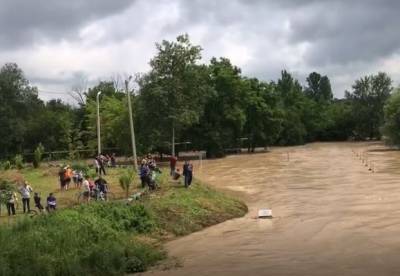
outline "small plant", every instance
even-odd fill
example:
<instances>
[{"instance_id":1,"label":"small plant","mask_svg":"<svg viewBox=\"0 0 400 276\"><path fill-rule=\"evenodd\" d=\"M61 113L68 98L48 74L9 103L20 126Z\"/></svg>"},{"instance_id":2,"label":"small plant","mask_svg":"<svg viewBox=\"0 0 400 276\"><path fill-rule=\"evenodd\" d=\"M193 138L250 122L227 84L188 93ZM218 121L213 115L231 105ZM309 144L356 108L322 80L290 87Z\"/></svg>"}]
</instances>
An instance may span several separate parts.
<instances>
[{"instance_id":1,"label":"small plant","mask_svg":"<svg viewBox=\"0 0 400 276\"><path fill-rule=\"evenodd\" d=\"M129 196L129 190L133 183L135 174L134 173L133 171L127 171L126 173L119 178L119 182L122 189L125 191L126 197L127 199Z\"/></svg>"},{"instance_id":2,"label":"small plant","mask_svg":"<svg viewBox=\"0 0 400 276\"><path fill-rule=\"evenodd\" d=\"M17 169L22 169L24 168L23 157L22 155L18 154L14 157L14 165L15 165Z\"/></svg>"},{"instance_id":3,"label":"small plant","mask_svg":"<svg viewBox=\"0 0 400 276\"><path fill-rule=\"evenodd\" d=\"M0 169L4 170L8 170L11 169L11 165L12 166L10 161L6 160L8 161L0 162Z\"/></svg>"},{"instance_id":4,"label":"small plant","mask_svg":"<svg viewBox=\"0 0 400 276\"><path fill-rule=\"evenodd\" d=\"M44 152L44 148L42 144L40 142L39 144L35 150L34 153L34 157L33 164L34 168L39 168L40 166L41 160L42 162L42 157Z\"/></svg>"},{"instance_id":5,"label":"small plant","mask_svg":"<svg viewBox=\"0 0 400 276\"><path fill-rule=\"evenodd\" d=\"M90 169L88 165L86 163L82 162L76 162L71 165L72 169L77 171L81 171L85 176L88 175Z\"/></svg>"}]
</instances>

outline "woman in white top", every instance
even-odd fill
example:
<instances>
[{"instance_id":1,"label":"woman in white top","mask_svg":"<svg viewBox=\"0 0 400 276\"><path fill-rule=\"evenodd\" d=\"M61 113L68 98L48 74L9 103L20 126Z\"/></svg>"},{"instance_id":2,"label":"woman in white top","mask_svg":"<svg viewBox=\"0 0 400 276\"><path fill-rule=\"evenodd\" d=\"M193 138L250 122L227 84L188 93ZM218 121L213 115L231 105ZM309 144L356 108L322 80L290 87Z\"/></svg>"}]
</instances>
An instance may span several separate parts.
<instances>
[{"instance_id":1,"label":"woman in white top","mask_svg":"<svg viewBox=\"0 0 400 276\"><path fill-rule=\"evenodd\" d=\"M33 190L32 188L27 181L25 181L23 186L20 188L21 198L22 196L23 209L23 213L30 212L30 194Z\"/></svg>"}]
</instances>

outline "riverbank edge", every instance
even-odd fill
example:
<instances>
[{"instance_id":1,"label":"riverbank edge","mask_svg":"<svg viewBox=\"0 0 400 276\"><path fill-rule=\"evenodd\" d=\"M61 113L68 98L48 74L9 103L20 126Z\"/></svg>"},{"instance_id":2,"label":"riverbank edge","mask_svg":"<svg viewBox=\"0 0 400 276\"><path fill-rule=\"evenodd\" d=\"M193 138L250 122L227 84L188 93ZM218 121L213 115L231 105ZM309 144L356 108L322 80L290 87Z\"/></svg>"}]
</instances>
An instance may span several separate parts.
<instances>
[{"instance_id":1,"label":"riverbank edge","mask_svg":"<svg viewBox=\"0 0 400 276\"><path fill-rule=\"evenodd\" d=\"M107 203L94 203L61 209L51 215L41 215L34 218L24 217L19 218L11 225L0 226L0 244L7 244L0 253L0 262L7 265L0 268L0 275L13 275L20 273L41 271L42 275L57 275L62 272L71 275L80 275L84 274L97 275L123 275L127 273L135 273L157 268L167 269L179 266L180 261L168 256L164 246L166 242L192 233L231 219L243 216L248 212L247 206L240 200L195 179L191 187L186 190L181 181L172 181L165 170L160 180L160 189L128 204L125 200ZM17 255L24 259L26 264L23 269L14 259ZM56 249L63 248L62 252Z\"/></svg>"},{"instance_id":2,"label":"riverbank edge","mask_svg":"<svg viewBox=\"0 0 400 276\"><path fill-rule=\"evenodd\" d=\"M170 182L170 188L161 190L161 200L151 200L144 202L157 219L158 231L151 236L160 242L162 250L164 250L164 245L168 242L205 229L227 221L245 216L248 212L248 207L239 197L227 191L213 187L197 179L195 179L191 187L187 189L179 182ZM182 266L181 260L166 254L164 259L154 265L147 268L151 271L158 270L166 270L176 268Z\"/></svg>"}]
</instances>

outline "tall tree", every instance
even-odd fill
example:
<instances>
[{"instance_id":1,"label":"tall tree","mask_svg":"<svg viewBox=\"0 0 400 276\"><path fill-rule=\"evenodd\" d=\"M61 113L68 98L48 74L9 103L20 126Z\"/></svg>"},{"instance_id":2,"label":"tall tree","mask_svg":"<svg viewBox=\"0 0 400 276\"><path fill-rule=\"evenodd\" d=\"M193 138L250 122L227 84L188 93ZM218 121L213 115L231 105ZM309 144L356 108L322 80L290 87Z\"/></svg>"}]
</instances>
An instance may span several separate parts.
<instances>
[{"instance_id":1,"label":"tall tree","mask_svg":"<svg viewBox=\"0 0 400 276\"><path fill-rule=\"evenodd\" d=\"M308 85L308 86L305 91L306 95L310 98L314 100L319 103L329 103L332 101L333 97L330 81L328 77L326 76L321 76L319 73L313 72L311 73L310 73L306 80Z\"/></svg>"},{"instance_id":2,"label":"tall tree","mask_svg":"<svg viewBox=\"0 0 400 276\"><path fill-rule=\"evenodd\" d=\"M393 88L392 87L392 79L385 73L382 72L375 75L366 76L356 81L353 86L353 90L351 93L346 91L346 98L350 100L352 103L353 116L357 123L355 130L355 135L365 138L380 138L381 135L379 129L383 125L384 119L384 113L383 109L386 101L389 97Z\"/></svg>"},{"instance_id":3,"label":"tall tree","mask_svg":"<svg viewBox=\"0 0 400 276\"><path fill-rule=\"evenodd\" d=\"M30 86L21 69L14 63L7 63L0 70L0 138L0 157L10 156L18 152L22 153L23 149L24 138L27 134L27 129L26 122L36 115L36 110L43 106L43 102L38 98L38 92L36 87Z\"/></svg>"},{"instance_id":4,"label":"tall tree","mask_svg":"<svg viewBox=\"0 0 400 276\"><path fill-rule=\"evenodd\" d=\"M400 88L397 88L388 100L384 108L385 122L383 128L383 134L385 139L391 144L399 146L400 144Z\"/></svg>"},{"instance_id":5,"label":"tall tree","mask_svg":"<svg viewBox=\"0 0 400 276\"><path fill-rule=\"evenodd\" d=\"M176 41L164 41L156 44L157 52L156 56L150 61L151 71L139 80L140 90L140 102L143 118L153 129L153 137L157 136L157 141L162 143L162 133L166 132L168 127L171 134L171 148L172 154L175 154L175 137L179 136L179 132L198 121L203 110L204 102L207 96L209 89L205 73L207 68L195 64L201 59L201 47L196 45L192 45L187 34L176 37Z\"/></svg>"},{"instance_id":6,"label":"tall tree","mask_svg":"<svg viewBox=\"0 0 400 276\"><path fill-rule=\"evenodd\" d=\"M245 135L248 139L248 149L253 152L256 146L266 146L275 143L281 130L282 115L278 108L278 104L279 100L274 92L274 88L272 84L260 82L256 79L244 79L248 95L246 103L246 122L244 128Z\"/></svg>"},{"instance_id":7,"label":"tall tree","mask_svg":"<svg viewBox=\"0 0 400 276\"><path fill-rule=\"evenodd\" d=\"M275 86L281 102L279 107L282 113L282 129L278 141L282 145L304 144L307 133L305 125L303 121L304 113L304 107L305 97L303 93L302 88L298 80L294 79L290 73L285 70L281 71L281 77L278 81Z\"/></svg>"}]
</instances>

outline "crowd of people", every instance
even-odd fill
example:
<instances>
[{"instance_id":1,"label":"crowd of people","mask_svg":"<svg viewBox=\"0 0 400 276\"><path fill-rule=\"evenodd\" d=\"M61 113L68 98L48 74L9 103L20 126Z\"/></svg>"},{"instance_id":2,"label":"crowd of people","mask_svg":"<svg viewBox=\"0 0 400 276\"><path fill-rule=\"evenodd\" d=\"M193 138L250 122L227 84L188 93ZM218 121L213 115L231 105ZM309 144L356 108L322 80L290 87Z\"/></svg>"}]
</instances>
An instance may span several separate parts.
<instances>
[{"instance_id":1,"label":"crowd of people","mask_svg":"<svg viewBox=\"0 0 400 276\"><path fill-rule=\"evenodd\" d=\"M75 188L82 189L82 195L87 203L93 198L97 199L106 198L109 190L107 181L103 178L106 174L106 167L115 167L116 163L115 154L109 155L104 155L100 154L94 158L94 164L98 178L95 180L81 170L77 169L73 170L69 165L62 167L59 172L60 192L68 190L72 180ZM158 186L157 179L161 171L157 166L155 158L150 153L141 161L139 173L142 189L147 187L151 190L155 190ZM189 161L185 161L182 167L182 174L177 165L178 160L176 156L171 156L169 161L170 167L170 175L175 180L179 180L182 175L184 179L183 184L187 188L191 187L193 176L193 164ZM23 213L29 213L31 210L30 202L31 196L34 191L26 180L17 190L21 196ZM57 200L53 192L48 195L46 201L46 208L41 203L41 198L39 193L35 192L33 197L35 206L41 213L45 209L49 212L56 210L57 204ZM2 196L6 205L7 211L9 216L16 214L16 205L18 202L18 197L16 191L6 191Z\"/></svg>"},{"instance_id":2,"label":"crowd of people","mask_svg":"<svg viewBox=\"0 0 400 276\"><path fill-rule=\"evenodd\" d=\"M146 156L147 157L142 159L139 171L139 174L141 181L142 188L149 187L150 190L155 190L157 187L157 177L161 172L162 171L158 168L155 160L151 154L149 154Z\"/></svg>"},{"instance_id":3,"label":"crowd of people","mask_svg":"<svg viewBox=\"0 0 400 276\"><path fill-rule=\"evenodd\" d=\"M23 213L30 213L31 211L30 200L31 202L31 196L33 192L33 189L30 184L26 181L25 181L17 190L21 197L22 201L22 205ZM0 195L6 200L4 200L7 210L8 216L16 215L16 209L18 202L18 196L16 191L8 190L3 192L4 194ZM56 199L53 193L50 193L47 198L47 202L46 209L48 212L52 211L56 209L57 203ZM39 193L35 192L34 195L34 199L35 207L41 212L44 210Z\"/></svg>"},{"instance_id":4,"label":"crowd of people","mask_svg":"<svg viewBox=\"0 0 400 276\"><path fill-rule=\"evenodd\" d=\"M94 158L94 164L96 171L99 175L106 175L105 167L116 167L116 157L114 152L113 154L109 155L108 154L104 155L105 154L100 154Z\"/></svg>"}]
</instances>

